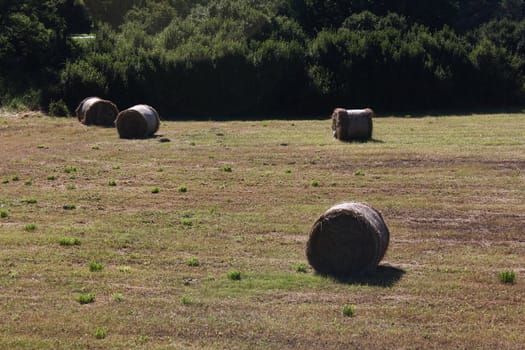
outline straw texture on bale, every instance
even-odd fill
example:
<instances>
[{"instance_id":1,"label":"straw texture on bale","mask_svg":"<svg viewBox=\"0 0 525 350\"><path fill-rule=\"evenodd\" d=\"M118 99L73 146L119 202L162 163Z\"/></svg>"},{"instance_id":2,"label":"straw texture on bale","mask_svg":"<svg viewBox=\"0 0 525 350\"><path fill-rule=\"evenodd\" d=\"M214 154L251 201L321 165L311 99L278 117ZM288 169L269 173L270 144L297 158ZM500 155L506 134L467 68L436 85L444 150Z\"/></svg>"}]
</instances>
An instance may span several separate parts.
<instances>
[{"instance_id":1,"label":"straw texture on bale","mask_svg":"<svg viewBox=\"0 0 525 350\"><path fill-rule=\"evenodd\" d=\"M82 100L75 111L78 119L82 124L89 125L95 125L112 127L119 112L117 106L113 102L96 97L89 97Z\"/></svg>"},{"instance_id":2,"label":"straw texture on bale","mask_svg":"<svg viewBox=\"0 0 525 350\"><path fill-rule=\"evenodd\" d=\"M332 115L332 129L334 137L343 141L351 141L356 140L365 141L371 139L373 126L372 120L374 113L370 108L362 109L350 109L336 108Z\"/></svg>"},{"instance_id":3,"label":"straw texture on bale","mask_svg":"<svg viewBox=\"0 0 525 350\"><path fill-rule=\"evenodd\" d=\"M349 277L374 272L386 252L389 242L389 231L381 215L378 211L367 204L355 202L347 202L332 207L323 214L313 225L307 244L306 255L310 264L318 273L339 278Z\"/></svg>"},{"instance_id":4,"label":"straw texture on bale","mask_svg":"<svg viewBox=\"0 0 525 350\"><path fill-rule=\"evenodd\" d=\"M118 115L115 123L120 137L123 138L133 139L140 138L147 138L153 136L154 133L158 131L160 124L160 119L156 110L152 107L148 105L137 105L120 112Z\"/></svg>"}]
</instances>

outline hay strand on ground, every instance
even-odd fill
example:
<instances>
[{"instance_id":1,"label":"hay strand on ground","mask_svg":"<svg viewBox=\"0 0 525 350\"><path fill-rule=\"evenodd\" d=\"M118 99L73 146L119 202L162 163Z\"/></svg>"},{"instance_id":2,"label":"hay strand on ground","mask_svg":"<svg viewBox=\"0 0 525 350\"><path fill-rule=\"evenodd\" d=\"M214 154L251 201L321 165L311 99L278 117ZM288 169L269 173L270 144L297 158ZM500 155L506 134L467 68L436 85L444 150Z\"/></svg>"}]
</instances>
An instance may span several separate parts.
<instances>
[{"instance_id":1,"label":"hay strand on ground","mask_svg":"<svg viewBox=\"0 0 525 350\"><path fill-rule=\"evenodd\" d=\"M311 266L319 273L323 275L328 275L338 278L345 278L373 272L385 254L389 243L389 231L381 215L378 211L367 204L355 202L349 202L333 206L322 215L313 225L307 244L306 255Z\"/></svg>"},{"instance_id":2,"label":"hay strand on ground","mask_svg":"<svg viewBox=\"0 0 525 350\"><path fill-rule=\"evenodd\" d=\"M372 137L372 131L373 127L372 118L374 117L374 113L370 108L360 109L349 109L337 108L333 111L332 118L332 129L334 137L343 141L354 141L352 140L363 141L370 140Z\"/></svg>"},{"instance_id":3,"label":"hay strand on ground","mask_svg":"<svg viewBox=\"0 0 525 350\"><path fill-rule=\"evenodd\" d=\"M154 133L157 132L160 126L160 119L156 110L151 106L141 104L143 105L136 105L121 112L118 115L115 123L120 137L129 139L146 138L153 136Z\"/></svg>"},{"instance_id":4,"label":"hay strand on ground","mask_svg":"<svg viewBox=\"0 0 525 350\"><path fill-rule=\"evenodd\" d=\"M96 97L89 97L82 100L75 111L78 119L82 124L89 125L95 125L113 127L116 117L119 112L117 106L113 102Z\"/></svg>"}]
</instances>

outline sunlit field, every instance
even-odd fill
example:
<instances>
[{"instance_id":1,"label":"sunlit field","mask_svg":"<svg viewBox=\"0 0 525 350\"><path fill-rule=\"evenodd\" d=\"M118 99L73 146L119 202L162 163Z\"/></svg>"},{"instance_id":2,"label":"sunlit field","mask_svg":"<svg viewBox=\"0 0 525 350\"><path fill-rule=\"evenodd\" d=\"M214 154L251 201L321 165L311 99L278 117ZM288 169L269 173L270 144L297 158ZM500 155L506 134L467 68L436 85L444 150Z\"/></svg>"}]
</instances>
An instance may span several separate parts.
<instances>
[{"instance_id":1,"label":"sunlit field","mask_svg":"<svg viewBox=\"0 0 525 350\"><path fill-rule=\"evenodd\" d=\"M52 118L36 113L12 113L0 112L0 330L0 349L467 349L523 349L525 335L525 114L501 114L406 118L386 117L374 119L373 141L363 143L343 143L332 137L330 120L163 121L155 138L140 140L121 140L114 128L86 127L73 118ZM381 212L390 231L390 245L377 273L361 280L342 282L315 274L305 258L305 247L312 224L330 206L345 201L367 202Z\"/></svg>"}]
</instances>

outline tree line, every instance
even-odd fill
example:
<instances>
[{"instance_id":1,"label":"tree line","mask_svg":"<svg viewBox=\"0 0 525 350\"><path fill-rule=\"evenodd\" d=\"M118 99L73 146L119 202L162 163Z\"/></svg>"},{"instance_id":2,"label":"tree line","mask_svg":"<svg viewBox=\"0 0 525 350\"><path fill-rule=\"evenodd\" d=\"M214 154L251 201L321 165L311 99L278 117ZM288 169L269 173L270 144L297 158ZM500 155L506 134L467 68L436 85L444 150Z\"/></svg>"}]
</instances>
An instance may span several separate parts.
<instances>
[{"instance_id":1,"label":"tree line","mask_svg":"<svg viewBox=\"0 0 525 350\"><path fill-rule=\"evenodd\" d=\"M153 105L166 117L189 116L216 116L270 114L275 115L304 115L325 114L336 106L360 107L367 106L383 112L454 108L496 108L522 105L525 101L525 0L272 0L65 0L0 0L0 105L48 109L59 101L72 111L84 97L95 95L113 100L121 107L143 102ZM92 33L82 38L78 33Z\"/></svg>"}]
</instances>

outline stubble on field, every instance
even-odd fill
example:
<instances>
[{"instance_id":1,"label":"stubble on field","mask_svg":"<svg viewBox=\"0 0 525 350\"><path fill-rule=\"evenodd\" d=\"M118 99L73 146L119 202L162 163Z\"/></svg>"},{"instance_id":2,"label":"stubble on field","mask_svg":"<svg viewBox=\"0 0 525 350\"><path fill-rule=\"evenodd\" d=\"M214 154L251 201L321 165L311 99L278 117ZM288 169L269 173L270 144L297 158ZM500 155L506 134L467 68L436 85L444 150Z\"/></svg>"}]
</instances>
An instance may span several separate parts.
<instances>
[{"instance_id":1,"label":"stubble on field","mask_svg":"<svg viewBox=\"0 0 525 350\"><path fill-rule=\"evenodd\" d=\"M272 120L220 122L162 121L157 137L144 140L120 140L115 129L83 126L73 119L54 119L35 114L20 115L0 114L2 161L0 169L0 209L8 215L0 220L0 308L0 347L23 348L142 348L277 349L306 348L520 348L524 342L525 187L525 139L522 114L374 119L374 140L366 143L343 143L332 139L329 120ZM330 205L349 200L367 202L381 212L391 232L390 246L378 274L367 280L344 283L316 275L309 267L305 273L297 272L297 265L306 263L305 247L311 225ZM502 284L497 274L505 269L517 272L516 284ZM95 293L95 302L81 305L76 298L85 293ZM341 309L348 304L356 305L354 317L345 317ZM108 329L104 340L94 337L96 327ZM89 262L103 263L102 271L90 271ZM229 271L240 271L239 282L228 278ZM76 238L80 244L63 245L64 238Z\"/></svg>"}]
</instances>

